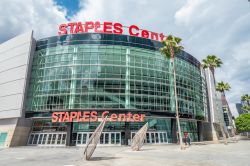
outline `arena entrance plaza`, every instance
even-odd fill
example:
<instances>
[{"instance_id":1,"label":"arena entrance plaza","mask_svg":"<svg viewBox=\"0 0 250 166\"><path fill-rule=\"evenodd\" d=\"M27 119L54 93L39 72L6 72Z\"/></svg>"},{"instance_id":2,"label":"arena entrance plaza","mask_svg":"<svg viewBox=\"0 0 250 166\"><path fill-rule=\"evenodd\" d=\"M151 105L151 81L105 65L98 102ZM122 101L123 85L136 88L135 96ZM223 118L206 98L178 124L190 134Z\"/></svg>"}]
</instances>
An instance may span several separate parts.
<instances>
[{"instance_id":1,"label":"arena entrance plaza","mask_svg":"<svg viewBox=\"0 0 250 166\"><path fill-rule=\"evenodd\" d=\"M202 144L193 144L184 151L179 149L179 145L174 144L164 145L144 145L141 151L132 151L129 146L98 146L93 155L92 160L88 161L85 161L83 155L84 147L56 147L58 148L30 146L0 149L0 161L1 165L16 166L45 166L98 166L129 166L127 165L136 166L146 165L159 166L200 166L249 166L250 141L243 141L243 140L236 143L229 142L228 146L222 143L218 144L209 144L209 142L202 142Z\"/></svg>"}]
</instances>

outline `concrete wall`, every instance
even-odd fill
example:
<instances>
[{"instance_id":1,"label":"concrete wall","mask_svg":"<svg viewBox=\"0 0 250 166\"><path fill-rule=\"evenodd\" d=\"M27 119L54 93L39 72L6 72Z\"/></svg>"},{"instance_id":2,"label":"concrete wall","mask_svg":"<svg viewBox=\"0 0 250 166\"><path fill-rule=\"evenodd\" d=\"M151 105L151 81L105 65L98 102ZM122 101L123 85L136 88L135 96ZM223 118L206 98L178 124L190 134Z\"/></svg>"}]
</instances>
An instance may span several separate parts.
<instances>
[{"instance_id":1,"label":"concrete wall","mask_svg":"<svg viewBox=\"0 0 250 166\"><path fill-rule=\"evenodd\" d=\"M11 146L23 145L26 144L27 139L28 133L30 129L30 125L29 121L22 118L24 115L24 109L28 83L29 78L30 68L32 62L35 46L35 41L33 38L33 32L31 31L24 34L18 36L5 42L0 45L0 132L6 132L8 133L5 144L6 147Z\"/></svg>"},{"instance_id":2,"label":"concrete wall","mask_svg":"<svg viewBox=\"0 0 250 166\"><path fill-rule=\"evenodd\" d=\"M33 38L32 36L33 32L31 30L30 32L23 34L1 44L0 47L0 119L9 118L14 118L21 117L26 84L26 80L28 73L29 60L31 54Z\"/></svg>"},{"instance_id":3,"label":"concrete wall","mask_svg":"<svg viewBox=\"0 0 250 166\"><path fill-rule=\"evenodd\" d=\"M11 147L16 146L23 146L27 145L27 143L31 127L32 123L32 120L23 118L19 118L14 132L13 135L12 139L9 146Z\"/></svg>"}]
</instances>

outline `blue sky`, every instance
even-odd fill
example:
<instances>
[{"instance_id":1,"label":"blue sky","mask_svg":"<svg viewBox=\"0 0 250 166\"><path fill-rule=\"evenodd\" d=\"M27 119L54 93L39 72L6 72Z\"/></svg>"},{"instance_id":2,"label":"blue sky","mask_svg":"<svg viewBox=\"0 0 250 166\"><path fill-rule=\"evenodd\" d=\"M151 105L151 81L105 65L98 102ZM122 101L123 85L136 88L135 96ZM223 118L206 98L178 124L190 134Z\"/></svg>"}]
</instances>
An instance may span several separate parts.
<instances>
[{"instance_id":1,"label":"blue sky","mask_svg":"<svg viewBox=\"0 0 250 166\"><path fill-rule=\"evenodd\" d=\"M85 0L0 0L0 43L5 41L15 36L30 30L34 30L34 37L38 39L57 35L58 27L59 24L71 21L108 21L119 22L125 25L136 24L141 28L156 32L162 32L167 35L172 34L183 39L182 43L186 51L193 55L200 61L209 54L214 54L221 58L224 63L221 68L215 70L216 81L222 81L227 82L231 85L232 89L226 93L231 109L235 110L235 103L240 101L240 96L245 93L250 94L250 21L250 2L246 0L165 0Z\"/></svg>"},{"instance_id":2,"label":"blue sky","mask_svg":"<svg viewBox=\"0 0 250 166\"><path fill-rule=\"evenodd\" d=\"M68 18L72 16L77 13L80 9L80 5L79 2L80 4L79 0L56 0L54 1L58 4L56 5L59 5L67 9L67 16Z\"/></svg>"}]
</instances>

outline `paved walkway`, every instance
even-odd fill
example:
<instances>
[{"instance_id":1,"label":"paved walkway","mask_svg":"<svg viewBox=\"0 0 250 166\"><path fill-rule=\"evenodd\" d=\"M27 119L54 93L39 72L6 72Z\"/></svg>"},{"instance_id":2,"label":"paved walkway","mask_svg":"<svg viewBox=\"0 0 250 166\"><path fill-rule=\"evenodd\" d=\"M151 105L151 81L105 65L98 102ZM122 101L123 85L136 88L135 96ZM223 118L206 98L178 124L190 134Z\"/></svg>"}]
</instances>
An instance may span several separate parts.
<instances>
[{"instance_id":1,"label":"paved walkway","mask_svg":"<svg viewBox=\"0 0 250 166\"><path fill-rule=\"evenodd\" d=\"M180 150L179 145L162 145L164 146L157 145L151 146L147 145L143 147L142 151L131 151L129 147L97 147L96 151L95 151L91 161L85 161L83 158L83 148L77 148L73 147L69 148L33 147L23 147L4 149L0 149L0 165L3 166L100 166L171 166L250 166L250 141L240 141L237 143L229 143L228 145L220 144L193 145L185 150Z\"/></svg>"}]
</instances>

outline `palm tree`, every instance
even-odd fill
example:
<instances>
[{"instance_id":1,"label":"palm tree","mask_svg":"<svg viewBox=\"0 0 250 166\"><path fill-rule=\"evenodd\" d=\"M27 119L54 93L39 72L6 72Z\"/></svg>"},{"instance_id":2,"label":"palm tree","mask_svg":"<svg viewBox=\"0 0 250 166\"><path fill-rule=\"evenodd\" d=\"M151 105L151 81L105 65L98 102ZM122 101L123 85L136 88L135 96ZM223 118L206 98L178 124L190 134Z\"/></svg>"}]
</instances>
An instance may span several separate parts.
<instances>
[{"instance_id":1,"label":"palm tree","mask_svg":"<svg viewBox=\"0 0 250 166\"><path fill-rule=\"evenodd\" d=\"M230 86L228 83L224 83L223 81L219 82L218 82L216 86L216 90L220 92L225 96L225 91L229 91L231 87Z\"/></svg>"},{"instance_id":2,"label":"palm tree","mask_svg":"<svg viewBox=\"0 0 250 166\"><path fill-rule=\"evenodd\" d=\"M242 109L244 113L248 113L250 110L250 106L245 105L241 107L241 111Z\"/></svg>"},{"instance_id":3,"label":"palm tree","mask_svg":"<svg viewBox=\"0 0 250 166\"><path fill-rule=\"evenodd\" d=\"M182 135L180 125L179 116L178 101L177 97L176 80L176 76L175 65L174 58L175 60L175 55L179 53L184 47L181 46L180 43L182 39L177 37L175 37L171 35L170 35L166 37L165 40L162 41L162 45L164 45L160 48L160 52L167 58L170 59L171 66L172 68L172 72L171 72L173 76L174 84L174 90L176 115L176 119L178 128L178 132L180 144L180 146L182 150L185 149L183 143L182 139Z\"/></svg>"},{"instance_id":4,"label":"palm tree","mask_svg":"<svg viewBox=\"0 0 250 166\"><path fill-rule=\"evenodd\" d=\"M215 67L216 68L220 67L223 63L220 58L219 58L214 55L209 55L206 57L207 58L202 60L203 64L202 65L204 69L209 68L211 71L213 75L215 81L214 73L215 71Z\"/></svg>"},{"instance_id":5,"label":"palm tree","mask_svg":"<svg viewBox=\"0 0 250 166\"><path fill-rule=\"evenodd\" d=\"M231 115L230 109L229 111L229 107L225 96L225 91L229 91L231 87L230 86L228 83L224 83L223 81L219 82L218 82L216 86L216 90L222 93L222 101L223 99L226 103L227 108ZM224 140L224 143L227 144L226 136L225 135L222 125L220 125ZM235 133L232 134L235 135Z\"/></svg>"},{"instance_id":6,"label":"palm tree","mask_svg":"<svg viewBox=\"0 0 250 166\"><path fill-rule=\"evenodd\" d=\"M250 105L250 96L247 94L245 94L241 96L241 100L244 105L246 102L249 107Z\"/></svg>"}]
</instances>

